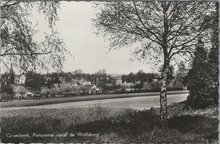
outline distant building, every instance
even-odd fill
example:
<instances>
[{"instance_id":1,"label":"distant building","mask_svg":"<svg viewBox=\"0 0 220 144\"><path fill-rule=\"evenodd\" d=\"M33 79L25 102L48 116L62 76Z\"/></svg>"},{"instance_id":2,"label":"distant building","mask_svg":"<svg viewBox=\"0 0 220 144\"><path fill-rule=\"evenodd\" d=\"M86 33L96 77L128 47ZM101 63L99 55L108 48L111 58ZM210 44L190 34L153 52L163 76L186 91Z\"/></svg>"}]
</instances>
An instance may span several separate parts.
<instances>
[{"instance_id":1,"label":"distant building","mask_svg":"<svg viewBox=\"0 0 220 144\"><path fill-rule=\"evenodd\" d=\"M117 79L116 81L115 79L115 85L122 85L122 80L121 79Z\"/></svg>"},{"instance_id":2,"label":"distant building","mask_svg":"<svg viewBox=\"0 0 220 144\"><path fill-rule=\"evenodd\" d=\"M23 74L21 75L15 75L15 83L14 81L15 85L24 85L26 80L26 76Z\"/></svg>"},{"instance_id":3,"label":"distant building","mask_svg":"<svg viewBox=\"0 0 220 144\"><path fill-rule=\"evenodd\" d=\"M134 84L141 84L141 81L139 80L134 82L136 83Z\"/></svg>"},{"instance_id":4,"label":"distant building","mask_svg":"<svg viewBox=\"0 0 220 144\"><path fill-rule=\"evenodd\" d=\"M33 98L34 96L35 95L31 92L29 91L25 93L24 96L26 98Z\"/></svg>"},{"instance_id":5,"label":"distant building","mask_svg":"<svg viewBox=\"0 0 220 144\"><path fill-rule=\"evenodd\" d=\"M79 81L75 79L72 79L71 82L72 85L77 87L78 86L80 85Z\"/></svg>"},{"instance_id":6,"label":"distant building","mask_svg":"<svg viewBox=\"0 0 220 144\"><path fill-rule=\"evenodd\" d=\"M32 97L33 95L34 94L30 92L23 86L14 86L13 90L14 92L14 97L17 98L26 98L31 95Z\"/></svg>"},{"instance_id":7,"label":"distant building","mask_svg":"<svg viewBox=\"0 0 220 144\"><path fill-rule=\"evenodd\" d=\"M123 86L128 88L129 87L135 86L134 85L134 83L130 82L125 82L127 81L123 82Z\"/></svg>"},{"instance_id":8,"label":"distant building","mask_svg":"<svg viewBox=\"0 0 220 144\"><path fill-rule=\"evenodd\" d=\"M80 87L80 92L83 94L96 94L101 93L101 90L97 87L94 85L84 85Z\"/></svg>"},{"instance_id":9,"label":"distant building","mask_svg":"<svg viewBox=\"0 0 220 144\"><path fill-rule=\"evenodd\" d=\"M123 84L122 81L121 76L117 75L119 76L114 76L112 77L113 81L114 84L117 85L122 85Z\"/></svg>"},{"instance_id":10,"label":"distant building","mask_svg":"<svg viewBox=\"0 0 220 144\"><path fill-rule=\"evenodd\" d=\"M160 80L158 78L154 78L153 80L152 78L152 82L158 82Z\"/></svg>"},{"instance_id":11,"label":"distant building","mask_svg":"<svg viewBox=\"0 0 220 144\"><path fill-rule=\"evenodd\" d=\"M25 84L26 78L24 74L23 73L20 77L19 82L20 86L22 84Z\"/></svg>"},{"instance_id":12,"label":"distant building","mask_svg":"<svg viewBox=\"0 0 220 144\"><path fill-rule=\"evenodd\" d=\"M82 79L78 81L80 85L91 85L91 82L84 79Z\"/></svg>"}]
</instances>

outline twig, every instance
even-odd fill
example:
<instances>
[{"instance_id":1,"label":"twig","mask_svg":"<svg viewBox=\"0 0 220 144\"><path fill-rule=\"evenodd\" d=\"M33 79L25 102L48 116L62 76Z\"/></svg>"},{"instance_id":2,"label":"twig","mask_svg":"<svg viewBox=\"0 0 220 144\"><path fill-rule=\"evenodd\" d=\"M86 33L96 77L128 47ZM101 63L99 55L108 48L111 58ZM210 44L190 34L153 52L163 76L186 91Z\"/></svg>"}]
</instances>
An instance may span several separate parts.
<instances>
[{"instance_id":1,"label":"twig","mask_svg":"<svg viewBox=\"0 0 220 144\"><path fill-rule=\"evenodd\" d=\"M150 144L151 140L156 129L154 129L152 133L150 138L149 143Z\"/></svg>"}]
</instances>

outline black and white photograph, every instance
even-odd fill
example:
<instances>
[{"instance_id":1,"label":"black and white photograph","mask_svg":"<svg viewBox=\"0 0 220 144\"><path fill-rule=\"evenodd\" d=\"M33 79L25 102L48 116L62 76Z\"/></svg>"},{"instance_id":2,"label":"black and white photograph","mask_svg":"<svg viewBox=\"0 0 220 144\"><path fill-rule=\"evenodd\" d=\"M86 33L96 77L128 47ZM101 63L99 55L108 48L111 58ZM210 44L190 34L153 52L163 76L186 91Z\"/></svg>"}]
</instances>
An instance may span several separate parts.
<instances>
[{"instance_id":1,"label":"black and white photograph","mask_svg":"<svg viewBox=\"0 0 220 144\"><path fill-rule=\"evenodd\" d=\"M0 114L1 118L0 125L0 143L70 143L85 144L89 143L100 144L104 143L125 144L131 143L156 144L186 144L218 144L218 136L219 80L219 57L219 1L185 1L177 0L165 1L159 0L145 1L133 0L129 1L121 0L110 1L52 0L0 0L0 45Z\"/></svg>"}]
</instances>

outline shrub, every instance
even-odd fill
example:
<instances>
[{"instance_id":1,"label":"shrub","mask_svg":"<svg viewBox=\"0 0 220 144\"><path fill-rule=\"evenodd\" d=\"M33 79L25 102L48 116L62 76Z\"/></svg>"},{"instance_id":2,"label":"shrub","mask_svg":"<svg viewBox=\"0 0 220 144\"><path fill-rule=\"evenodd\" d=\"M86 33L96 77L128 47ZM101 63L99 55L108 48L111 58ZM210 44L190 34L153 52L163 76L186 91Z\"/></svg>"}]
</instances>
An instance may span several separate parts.
<instances>
[{"instance_id":1,"label":"shrub","mask_svg":"<svg viewBox=\"0 0 220 144\"><path fill-rule=\"evenodd\" d=\"M7 100L5 101L9 100L12 100L12 96L8 93L5 92L1 93L1 101Z\"/></svg>"},{"instance_id":2,"label":"shrub","mask_svg":"<svg viewBox=\"0 0 220 144\"><path fill-rule=\"evenodd\" d=\"M13 98L14 93L13 88L11 85L2 85L1 90L1 100L12 100Z\"/></svg>"},{"instance_id":3,"label":"shrub","mask_svg":"<svg viewBox=\"0 0 220 144\"><path fill-rule=\"evenodd\" d=\"M160 91L161 87L161 85L160 81L157 81L150 83L150 90L155 91Z\"/></svg>"}]
</instances>

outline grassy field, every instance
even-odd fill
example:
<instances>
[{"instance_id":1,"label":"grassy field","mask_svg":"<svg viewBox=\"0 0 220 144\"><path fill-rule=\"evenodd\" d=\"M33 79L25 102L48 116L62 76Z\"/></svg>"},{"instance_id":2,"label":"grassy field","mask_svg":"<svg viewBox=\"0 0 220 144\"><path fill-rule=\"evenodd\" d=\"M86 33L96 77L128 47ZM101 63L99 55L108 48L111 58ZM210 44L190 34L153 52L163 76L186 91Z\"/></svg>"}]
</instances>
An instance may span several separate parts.
<instances>
[{"instance_id":1,"label":"grassy field","mask_svg":"<svg viewBox=\"0 0 220 144\"><path fill-rule=\"evenodd\" d=\"M0 102L0 104L1 108L8 107L17 107L34 106L43 105L54 104L71 102L82 101L96 100L105 99L121 98L132 97L149 96L158 96L159 94L159 92L149 92L147 93L137 93L123 94L119 94L101 95L96 95L78 96L71 97L55 98L34 99L28 100L17 100L5 102ZM188 93L188 91L169 91L168 94L181 94Z\"/></svg>"},{"instance_id":2,"label":"grassy field","mask_svg":"<svg viewBox=\"0 0 220 144\"><path fill-rule=\"evenodd\" d=\"M140 111L129 109L103 108L98 105L86 108L64 109L36 109L8 110L1 114L1 125L2 131L1 136L2 142L15 142L13 143L23 142L27 143L32 142L55 142L53 143L62 142L93 142L97 143L112 142L116 143L141 142L145 142L160 143L164 142L168 143L172 142L173 143L217 143L218 137L218 118L217 120L218 111L216 107L199 110L193 110L185 105L185 101L168 107L168 123L167 127L162 128L159 123L158 118L159 110L155 109L153 112L148 110ZM47 135L43 137L42 135L37 137L32 133L43 134L52 134L51 137ZM26 134L30 137L19 137L19 135Z\"/></svg>"}]
</instances>

